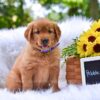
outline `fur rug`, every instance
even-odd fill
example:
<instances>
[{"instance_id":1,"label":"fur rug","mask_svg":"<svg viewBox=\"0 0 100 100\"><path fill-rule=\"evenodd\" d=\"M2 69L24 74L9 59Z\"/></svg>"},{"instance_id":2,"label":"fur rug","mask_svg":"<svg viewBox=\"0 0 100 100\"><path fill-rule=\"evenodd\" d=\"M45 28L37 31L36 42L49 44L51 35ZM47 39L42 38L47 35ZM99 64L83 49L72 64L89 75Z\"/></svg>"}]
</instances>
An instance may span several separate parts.
<instances>
[{"instance_id":1,"label":"fur rug","mask_svg":"<svg viewBox=\"0 0 100 100\"><path fill-rule=\"evenodd\" d=\"M9 96L9 100L36 100L34 99L41 100L74 100L72 99L77 100L100 100L100 95L99 97L100 89L100 85L98 84L99 85L81 86L71 85L67 85L65 79L65 66L63 63L63 59L61 59L61 70L59 79L59 83L61 90L60 92L54 93L51 92L51 88L50 90L42 91L30 91L19 93L13 94L8 91L7 91L5 87L5 81L6 77L10 70L17 56L21 50L25 45L26 40L25 40L24 36L24 32L26 28L27 27L19 27L21 28L13 29L9 29L11 30L5 29L0 30L0 88L5 88L5 89L0 89L0 100L6 100ZM79 36L83 31L88 29L92 21L88 19L80 17L73 17L71 18L66 20L60 23L58 23L61 29L62 33L62 35L60 41L60 49L65 48L63 47L67 46L72 43L73 39Z\"/></svg>"}]
</instances>

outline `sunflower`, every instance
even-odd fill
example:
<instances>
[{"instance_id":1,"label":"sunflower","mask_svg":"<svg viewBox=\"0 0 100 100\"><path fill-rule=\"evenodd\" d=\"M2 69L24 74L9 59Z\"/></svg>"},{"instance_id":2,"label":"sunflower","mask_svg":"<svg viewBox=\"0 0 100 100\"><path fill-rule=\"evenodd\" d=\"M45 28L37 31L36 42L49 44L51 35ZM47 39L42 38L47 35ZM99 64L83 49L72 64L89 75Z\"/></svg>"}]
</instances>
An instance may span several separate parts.
<instances>
[{"instance_id":1,"label":"sunflower","mask_svg":"<svg viewBox=\"0 0 100 100\"><path fill-rule=\"evenodd\" d=\"M78 41L75 41L75 46L74 51L72 47L70 50L71 50L75 53L72 53L76 55L76 56L80 56L80 58L84 57L95 56L100 56L100 20L96 21L94 21L91 26L90 29L89 29L81 34L76 40Z\"/></svg>"},{"instance_id":2,"label":"sunflower","mask_svg":"<svg viewBox=\"0 0 100 100\"><path fill-rule=\"evenodd\" d=\"M93 56L100 56L100 38L99 36L96 40L96 41L93 45Z\"/></svg>"},{"instance_id":3,"label":"sunflower","mask_svg":"<svg viewBox=\"0 0 100 100\"><path fill-rule=\"evenodd\" d=\"M98 32L94 32L94 31L90 29L87 31L83 33L85 34L80 35L79 40L83 41L86 40L89 42L93 43L96 39L96 38L100 36L100 33Z\"/></svg>"},{"instance_id":4,"label":"sunflower","mask_svg":"<svg viewBox=\"0 0 100 100\"><path fill-rule=\"evenodd\" d=\"M81 57L86 57L92 54L93 52L92 43L89 42L85 40L83 41L77 41L77 52L80 56Z\"/></svg>"},{"instance_id":5,"label":"sunflower","mask_svg":"<svg viewBox=\"0 0 100 100\"><path fill-rule=\"evenodd\" d=\"M100 32L100 18L98 21L94 21L91 26L91 29L95 31Z\"/></svg>"}]
</instances>

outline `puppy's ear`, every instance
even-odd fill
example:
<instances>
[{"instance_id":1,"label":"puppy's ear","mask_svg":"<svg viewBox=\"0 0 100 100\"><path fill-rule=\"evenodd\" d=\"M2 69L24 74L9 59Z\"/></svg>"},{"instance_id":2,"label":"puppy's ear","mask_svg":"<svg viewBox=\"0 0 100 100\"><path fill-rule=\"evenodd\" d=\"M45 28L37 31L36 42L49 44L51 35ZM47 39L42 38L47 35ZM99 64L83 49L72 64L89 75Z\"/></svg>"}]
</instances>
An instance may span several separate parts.
<instances>
[{"instance_id":1,"label":"puppy's ear","mask_svg":"<svg viewBox=\"0 0 100 100\"><path fill-rule=\"evenodd\" d=\"M58 42L61 35L61 31L59 27L55 22L54 24L54 30L57 42Z\"/></svg>"},{"instance_id":2,"label":"puppy's ear","mask_svg":"<svg viewBox=\"0 0 100 100\"><path fill-rule=\"evenodd\" d=\"M25 37L30 43L32 35L33 31L33 25L29 24L24 34Z\"/></svg>"}]
</instances>

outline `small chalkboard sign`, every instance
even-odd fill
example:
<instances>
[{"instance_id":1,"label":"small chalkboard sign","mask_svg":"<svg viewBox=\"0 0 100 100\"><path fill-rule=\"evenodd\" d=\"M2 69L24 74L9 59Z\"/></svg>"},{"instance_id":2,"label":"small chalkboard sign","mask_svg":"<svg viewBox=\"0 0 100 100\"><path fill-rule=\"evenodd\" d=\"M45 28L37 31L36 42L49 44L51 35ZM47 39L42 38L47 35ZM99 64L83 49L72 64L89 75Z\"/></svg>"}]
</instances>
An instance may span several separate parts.
<instances>
[{"instance_id":1,"label":"small chalkboard sign","mask_svg":"<svg viewBox=\"0 0 100 100\"><path fill-rule=\"evenodd\" d=\"M81 61L81 68L82 80L82 84L95 84L100 83L100 56L95 56L97 57L92 57L82 58Z\"/></svg>"}]
</instances>

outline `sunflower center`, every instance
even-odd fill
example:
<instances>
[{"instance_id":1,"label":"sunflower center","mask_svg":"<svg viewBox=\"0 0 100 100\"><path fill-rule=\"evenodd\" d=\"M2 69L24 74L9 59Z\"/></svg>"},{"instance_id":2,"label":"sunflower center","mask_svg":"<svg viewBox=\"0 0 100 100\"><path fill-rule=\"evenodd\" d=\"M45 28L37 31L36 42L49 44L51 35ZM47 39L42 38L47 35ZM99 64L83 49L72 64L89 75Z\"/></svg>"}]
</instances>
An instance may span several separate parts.
<instances>
[{"instance_id":1,"label":"sunflower center","mask_svg":"<svg viewBox=\"0 0 100 100\"><path fill-rule=\"evenodd\" d=\"M100 32L100 28L97 28L96 31Z\"/></svg>"},{"instance_id":2,"label":"sunflower center","mask_svg":"<svg viewBox=\"0 0 100 100\"><path fill-rule=\"evenodd\" d=\"M93 36L89 36L88 39L89 42L94 42L96 38Z\"/></svg>"},{"instance_id":3,"label":"sunflower center","mask_svg":"<svg viewBox=\"0 0 100 100\"><path fill-rule=\"evenodd\" d=\"M87 49L86 50L87 45L85 43L83 46L83 50L86 51Z\"/></svg>"},{"instance_id":4,"label":"sunflower center","mask_svg":"<svg viewBox=\"0 0 100 100\"><path fill-rule=\"evenodd\" d=\"M96 53L99 53L100 51L100 44L96 44L96 46L95 44L93 48Z\"/></svg>"}]
</instances>

